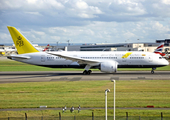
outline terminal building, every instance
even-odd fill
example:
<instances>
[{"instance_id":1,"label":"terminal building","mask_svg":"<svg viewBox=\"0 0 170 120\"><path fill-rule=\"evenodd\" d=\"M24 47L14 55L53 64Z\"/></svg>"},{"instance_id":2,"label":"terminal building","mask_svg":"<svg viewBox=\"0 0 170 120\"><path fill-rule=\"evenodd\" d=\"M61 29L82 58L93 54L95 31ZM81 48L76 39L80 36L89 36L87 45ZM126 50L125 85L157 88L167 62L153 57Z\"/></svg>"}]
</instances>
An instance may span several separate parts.
<instances>
[{"instance_id":1,"label":"terminal building","mask_svg":"<svg viewBox=\"0 0 170 120\"><path fill-rule=\"evenodd\" d=\"M165 43L164 47L163 52L170 50L170 39L166 39L164 40L156 40L156 43L129 43L113 44L104 43L98 44L100 43L93 44L89 44L77 45L61 46L56 47L56 50L74 51L139 51L150 52L154 52L154 50L158 47L160 43L164 42Z\"/></svg>"}]
</instances>

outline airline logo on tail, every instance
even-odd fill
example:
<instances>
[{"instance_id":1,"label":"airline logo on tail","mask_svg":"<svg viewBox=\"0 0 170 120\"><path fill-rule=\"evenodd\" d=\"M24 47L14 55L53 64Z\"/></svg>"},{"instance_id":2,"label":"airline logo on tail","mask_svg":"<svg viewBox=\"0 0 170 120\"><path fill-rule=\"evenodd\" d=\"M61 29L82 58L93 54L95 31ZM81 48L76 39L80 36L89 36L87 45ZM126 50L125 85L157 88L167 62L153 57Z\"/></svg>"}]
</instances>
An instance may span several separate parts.
<instances>
[{"instance_id":1,"label":"airline logo on tail","mask_svg":"<svg viewBox=\"0 0 170 120\"><path fill-rule=\"evenodd\" d=\"M159 54L162 56L165 56L164 52L163 54L162 52L164 45L164 43L161 43L154 52L154 53Z\"/></svg>"},{"instance_id":2,"label":"airline logo on tail","mask_svg":"<svg viewBox=\"0 0 170 120\"><path fill-rule=\"evenodd\" d=\"M16 45L20 47L24 45L24 42L22 41L22 37L19 36L17 39L19 40L16 41Z\"/></svg>"}]
</instances>

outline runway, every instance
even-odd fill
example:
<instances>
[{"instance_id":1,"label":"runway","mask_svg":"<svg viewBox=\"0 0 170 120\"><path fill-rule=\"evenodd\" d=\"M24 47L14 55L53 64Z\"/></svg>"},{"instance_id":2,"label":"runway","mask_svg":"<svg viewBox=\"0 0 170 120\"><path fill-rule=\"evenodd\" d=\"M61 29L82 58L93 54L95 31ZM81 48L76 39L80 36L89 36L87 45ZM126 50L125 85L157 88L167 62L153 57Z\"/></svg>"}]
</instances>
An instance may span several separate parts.
<instances>
[{"instance_id":1,"label":"runway","mask_svg":"<svg viewBox=\"0 0 170 120\"><path fill-rule=\"evenodd\" d=\"M30 72L0 72L0 83L5 83L24 82L35 82L60 81L71 81L90 80L112 80L110 79L119 80L170 80L170 71L155 71L154 75L149 72L151 71L118 71L118 72L113 74L109 74L103 73L99 71L94 71L90 74L92 75L84 75L83 76L82 71L37 71L34 71Z\"/></svg>"}]
</instances>

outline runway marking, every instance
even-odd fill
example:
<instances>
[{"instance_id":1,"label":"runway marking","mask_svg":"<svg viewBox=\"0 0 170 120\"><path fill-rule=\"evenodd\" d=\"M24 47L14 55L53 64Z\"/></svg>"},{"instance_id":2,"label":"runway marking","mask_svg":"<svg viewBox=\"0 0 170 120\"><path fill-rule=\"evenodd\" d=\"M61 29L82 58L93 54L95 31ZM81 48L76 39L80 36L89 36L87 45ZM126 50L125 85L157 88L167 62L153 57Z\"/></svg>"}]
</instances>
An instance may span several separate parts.
<instances>
[{"instance_id":1,"label":"runway marking","mask_svg":"<svg viewBox=\"0 0 170 120\"><path fill-rule=\"evenodd\" d=\"M81 80L82 77L75 77L70 80L71 81L77 81Z\"/></svg>"},{"instance_id":2,"label":"runway marking","mask_svg":"<svg viewBox=\"0 0 170 120\"><path fill-rule=\"evenodd\" d=\"M138 77L138 79L147 79L144 77Z\"/></svg>"},{"instance_id":3,"label":"runway marking","mask_svg":"<svg viewBox=\"0 0 170 120\"><path fill-rule=\"evenodd\" d=\"M67 77L62 77L58 79L52 79L49 81L55 81L59 80L60 81L64 80L68 80Z\"/></svg>"},{"instance_id":4,"label":"runway marking","mask_svg":"<svg viewBox=\"0 0 170 120\"><path fill-rule=\"evenodd\" d=\"M111 77L110 80L114 79L115 80L119 80L119 77Z\"/></svg>"},{"instance_id":5,"label":"runway marking","mask_svg":"<svg viewBox=\"0 0 170 120\"><path fill-rule=\"evenodd\" d=\"M154 79L151 78L131 78L131 80L154 80ZM156 80L156 79L155 80Z\"/></svg>"}]
</instances>

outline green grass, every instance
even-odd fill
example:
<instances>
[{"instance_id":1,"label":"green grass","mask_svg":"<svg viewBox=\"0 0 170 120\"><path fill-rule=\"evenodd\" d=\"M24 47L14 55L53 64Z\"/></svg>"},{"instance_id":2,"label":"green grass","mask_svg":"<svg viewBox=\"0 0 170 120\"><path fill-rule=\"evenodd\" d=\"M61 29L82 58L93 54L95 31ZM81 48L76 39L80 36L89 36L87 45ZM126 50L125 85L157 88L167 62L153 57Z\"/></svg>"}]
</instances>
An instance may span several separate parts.
<instances>
[{"instance_id":1,"label":"green grass","mask_svg":"<svg viewBox=\"0 0 170 120\"><path fill-rule=\"evenodd\" d=\"M24 113L27 112L29 116L40 116L44 115L57 116L59 112L62 112L62 107L66 105L69 109L71 106L78 107L79 104L83 108L98 107L96 108L102 107L104 108L105 104L105 98L104 91L108 88L112 90L108 95L108 107L113 107L113 83L108 80L101 81L72 81L44 82L40 82L18 83L14 83L0 84L0 109L9 108L37 108L42 105L47 105L48 108L52 108L57 107L61 108L60 111L55 110L33 111L14 111L0 112L1 118L11 116L20 117L24 116ZM116 81L116 107L130 107L131 109L126 110L116 109L116 116L125 116L125 112L129 112L129 116L160 116L160 112L165 112L163 113L170 117L170 110L138 110L132 109L136 107L144 108L148 105L153 105L158 108L170 108L170 82L166 80L134 80L124 81L118 80L120 81ZM64 113L63 116L74 116L72 115L80 116L91 116L91 112L94 111L95 116L104 116L104 109L96 109L97 110L83 110L79 115L76 110L75 112L71 114L70 112ZM108 110L108 115L112 115L114 110Z\"/></svg>"},{"instance_id":2,"label":"green grass","mask_svg":"<svg viewBox=\"0 0 170 120\"><path fill-rule=\"evenodd\" d=\"M38 82L22 83L0 84L0 108L36 108L42 105L46 105L49 107L57 107L61 108L66 105L69 107L74 106L78 106L79 104L83 107L104 107L104 98L105 100L104 93L105 89L110 88L111 92L108 95L108 107L113 107L113 93L112 95L113 87L113 83L107 80L104 81L78 81L70 82L66 81L54 82ZM116 107L139 107L143 108L149 105L153 105L156 107L166 108L170 108L170 82L165 80L142 80L138 81L132 80L130 81L117 81L116 86Z\"/></svg>"},{"instance_id":3,"label":"green grass","mask_svg":"<svg viewBox=\"0 0 170 120\"><path fill-rule=\"evenodd\" d=\"M0 60L0 71L83 71L83 69L79 69L67 68L50 68L38 66L28 64L15 61L11 60ZM139 71L143 71L147 70L149 71L152 69L150 68L118 68L118 71L126 71L130 70L134 71L138 70ZM170 70L170 66L166 66L164 67L160 67L155 70L168 71ZM93 71L95 70L99 70L97 69L93 69Z\"/></svg>"}]
</instances>

